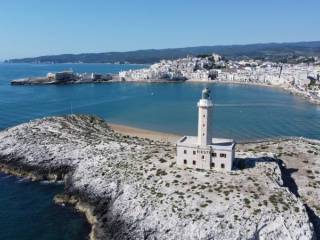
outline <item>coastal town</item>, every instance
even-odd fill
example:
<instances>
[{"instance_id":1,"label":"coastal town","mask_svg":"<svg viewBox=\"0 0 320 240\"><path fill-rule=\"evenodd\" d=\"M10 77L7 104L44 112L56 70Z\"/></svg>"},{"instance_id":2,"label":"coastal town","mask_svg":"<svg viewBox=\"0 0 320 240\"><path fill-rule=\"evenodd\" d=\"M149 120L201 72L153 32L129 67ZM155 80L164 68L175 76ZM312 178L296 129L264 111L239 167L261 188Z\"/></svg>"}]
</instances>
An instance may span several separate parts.
<instances>
[{"instance_id":1,"label":"coastal town","mask_svg":"<svg viewBox=\"0 0 320 240\"><path fill-rule=\"evenodd\" d=\"M119 73L119 79L123 81L185 81L208 82L234 83L249 84L278 87L292 93L306 98L310 101L316 103L320 103L320 60L317 56L310 59L301 57L296 63L281 63L251 59L235 61L226 59L216 54L193 57L191 56L175 60L162 60L161 62L154 64L147 68L136 70L123 71Z\"/></svg>"},{"instance_id":2,"label":"coastal town","mask_svg":"<svg viewBox=\"0 0 320 240\"><path fill-rule=\"evenodd\" d=\"M60 84L77 83L124 82L204 82L229 83L255 85L275 87L285 90L291 93L305 98L312 103L320 104L320 57L297 57L292 62L282 63L273 61L252 59L231 60L217 54L206 55L190 56L173 60L163 60L158 63L153 64L146 68L138 69L134 70L122 71L117 74L83 73L76 73L71 70L53 73L49 73L43 77L29 77L10 81L12 85Z\"/></svg>"}]
</instances>

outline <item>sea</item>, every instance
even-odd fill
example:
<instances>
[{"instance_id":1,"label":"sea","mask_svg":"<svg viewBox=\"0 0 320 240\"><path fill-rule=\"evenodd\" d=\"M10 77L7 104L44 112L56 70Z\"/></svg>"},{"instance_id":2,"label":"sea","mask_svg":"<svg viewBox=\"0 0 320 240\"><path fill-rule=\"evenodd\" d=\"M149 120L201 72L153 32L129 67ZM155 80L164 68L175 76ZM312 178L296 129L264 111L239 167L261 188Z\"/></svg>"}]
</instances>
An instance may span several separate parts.
<instances>
[{"instance_id":1,"label":"sea","mask_svg":"<svg viewBox=\"0 0 320 240\"><path fill-rule=\"evenodd\" d=\"M197 134L197 102L201 95L201 90L205 87L210 88L214 104L213 123L213 136L218 137L233 138L239 142L268 138L293 136L320 139L320 107L280 89L274 88L233 84L201 83L113 83L30 86L10 86L10 80L34 76L42 76L50 72L69 70L77 72L117 73L124 70L144 68L148 65L110 64L8 64L2 63L0 67L0 129L8 128L24 122L43 117L70 114L92 114L100 117L109 122L182 135ZM69 208L55 205L52 199L55 194L63 192L63 185L30 182L23 179L1 174L0 179L0 240L23 239L86 239L90 229L83 215Z\"/></svg>"}]
</instances>

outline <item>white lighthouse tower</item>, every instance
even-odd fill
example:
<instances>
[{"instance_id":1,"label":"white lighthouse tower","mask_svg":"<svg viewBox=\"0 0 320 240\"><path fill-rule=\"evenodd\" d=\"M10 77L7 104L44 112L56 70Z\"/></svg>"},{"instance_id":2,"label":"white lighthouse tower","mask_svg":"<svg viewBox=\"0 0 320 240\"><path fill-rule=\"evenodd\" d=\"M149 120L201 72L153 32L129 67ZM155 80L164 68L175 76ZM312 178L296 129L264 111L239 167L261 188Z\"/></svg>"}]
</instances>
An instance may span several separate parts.
<instances>
[{"instance_id":1,"label":"white lighthouse tower","mask_svg":"<svg viewBox=\"0 0 320 240\"><path fill-rule=\"evenodd\" d=\"M212 124L213 104L210 98L210 90L207 88L202 91L202 96L197 105L198 107L198 136L183 136L177 143L177 166L182 167L202 169L213 169L223 171L231 171L233 167L233 163L235 155L235 143L233 139L212 138Z\"/></svg>"},{"instance_id":2,"label":"white lighthouse tower","mask_svg":"<svg viewBox=\"0 0 320 240\"><path fill-rule=\"evenodd\" d=\"M211 145L212 141L212 129L211 125L212 119L212 114L213 104L210 98L210 90L206 87L202 92L202 97L199 101L197 105L199 110L198 111L198 145L203 146Z\"/></svg>"}]
</instances>

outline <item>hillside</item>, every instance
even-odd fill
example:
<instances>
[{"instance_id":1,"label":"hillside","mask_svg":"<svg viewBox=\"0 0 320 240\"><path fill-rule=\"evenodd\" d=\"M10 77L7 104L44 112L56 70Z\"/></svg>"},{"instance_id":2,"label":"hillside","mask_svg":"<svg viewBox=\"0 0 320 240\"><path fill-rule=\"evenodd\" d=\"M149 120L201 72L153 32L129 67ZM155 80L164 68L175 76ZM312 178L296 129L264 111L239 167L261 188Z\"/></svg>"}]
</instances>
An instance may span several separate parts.
<instances>
[{"instance_id":1,"label":"hillside","mask_svg":"<svg viewBox=\"0 0 320 240\"><path fill-rule=\"evenodd\" d=\"M246 44L248 45L229 45L209 46L205 46L181 48L159 49L139 50L135 51L123 52L88 53L76 54L68 54L45 56L6 60L6 62L13 63L76 63L80 62L85 63L114 63L118 62L123 63L127 62L130 63L152 63L157 62L162 59L175 59L185 57L188 55L196 55L216 53L224 56L230 59L235 59L248 57L253 58L258 58L269 59L273 61L279 61L284 59L289 55L320 56L320 41L315 41L311 42L281 43Z\"/></svg>"}]
</instances>

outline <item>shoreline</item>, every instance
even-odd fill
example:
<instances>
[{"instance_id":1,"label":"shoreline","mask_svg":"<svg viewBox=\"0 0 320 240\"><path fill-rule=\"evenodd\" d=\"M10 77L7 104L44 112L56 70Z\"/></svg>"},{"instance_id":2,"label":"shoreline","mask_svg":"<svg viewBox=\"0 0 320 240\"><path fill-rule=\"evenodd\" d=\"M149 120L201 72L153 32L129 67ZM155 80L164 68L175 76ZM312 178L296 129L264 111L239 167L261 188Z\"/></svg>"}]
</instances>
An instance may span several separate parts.
<instances>
[{"instance_id":1,"label":"shoreline","mask_svg":"<svg viewBox=\"0 0 320 240\"><path fill-rule=\"evenodd\" d=\"M116 218L109 222L107 226L105 221L103 221L107 215L106 216L106 211L113 210L106 206L102 210L99 206L99 204L103 204L106 202L100 200L105 199L106 195L102 194L101 196L99 195L101 198L98 202L92 201L90 197L95 197L100 190L94 191L87 190L87 187L84 188L80 187L86 185L81 184L74 188L76 186L71 184L74 179L83 179L84 176L82 170L78 172L74 176L73 167L71 166L79 166L70 164L70 168L53 168L43 168L40 161L38 166L34 165L36 167L31 167L27 165L21 160L19 164L18 157L21 155L15 155L16 159L12 156L4 163L0 165L0 168L2 165L2 169L7 169L7 172L10 172L15 175L20 174L30 176L36 176L32 178L36 181L38 179L42 180L43 178L47 179L49 174L52 176L62 176L57 178L61 179L62 177L65 186L66 186L65 192L62 194L56 195L54 199L57 204L69 204L76 209L81 212L85 214L87 221L91 226L90 238L91 240L100 239L105 239L106 234L110 223L114 223L113 227L118 227L118 219ZM123 134L134 136L131 140L133 145L136 146L138 139L134 137L144 137L151 137L154 139L158 138L171 137L178 137L177 135L147 130L135 128L117 124L104 124L102 121L101 124L102 130L110 128L114 131L110 131L110 137L116 137L120 144L124 142L128 143L128 138L123 136ZM252 156L256 152L261 152L262 154L266 152L273 152L273 150L280 151L281 153L281 149L287 149L286 145L295 147L297 143L275 142L269 142L272 140L274 141L277 139L268 139L265 141L269 141L267 145L265 144L247 144L239 145L238 151L240 155L244 152L248 152L248 156ZM114 198L121 202L114 206L114 207L118 206L118 210L121 212L123 205L128 201L128 195L123 195L125 193L121 192L128 188L124 188L118 189L119 186L117 182L114 182L114 185L111 185L110 191L116 187L117 192L115 192ZM148 154L161 154L156 156L161 157L167 156L163 154L168 154L168 148L163 149L163 152L158 153L162 147L161 143L157 142L152 144L154 149ZM171 157L175 154L174 145L169 146L171 144L168 144L169 148L171 151L167 157L167 160L164 162L158 161L154 161L155 164L158 164L158 166L165 166L170 168L169 164ZM92 152L102 151L100 152L105 153L101 147L103 145L97 145L103 137L106 137L105 134L94 136L98 142L90 142L91 146L99 146ZM98 179L106 179L105 173L106 174L105 170L97 172L97 175L90 175L95 178L98 177ZM284 158L287 156L292 157L292 156L297 158L297 164L300 164L300 157L293 155L289 155L285 152L282 152ZM309 156L313 155L314 160L316 158L311 152L307 152L307 150L302 144L303 151L310 155L305 156L306 159L310 160ZM142 140L139 146L142 147L151 142L149 141L141 139ZM35 144L36 155L25 155L28 156L36 156L39 152L39 143ZM97 159L108 159L110 152L106 153L108 154L102 155ZM139 155L137 154L136 158L140 160L136 160L138 164L143 159L144 155ZM94 129L96 129L96 126L99 122L92 123L92 119L88 119L89 123L91 124ZM133 172L134 176L138 176L138 179L142 178L145 182L149 178L139 177L140 175ZM87 169L88 165L83 165L83 169L91 174L91 170ZM109 138L105 138L105 146L109 147ZM113 175L110 170L111 175L108 177L115 177L115 179L119 179L118 177L122 175ZM107 162L100 162L100 164L94 164L91 166L101 166ZM127 171L127 164L123 171L123 174L129 173ZM307 224L308 222L303 220L304 214L300 215L302 221ZM84 164L88 163L87 159L93 159L91 158L84 158ZM75 125L81 121L74 119ZM304 209L301 204L298 205L300 210ZM114 152L118 153L119 149L115 147ZM109 180L106 180L106 184L105 186L109 186ZM40 123L45 125L48 121L47 118L46 121ZM130 208L132 206L129 204L124 207ZM279 143L283 144L283 147L279 148ZM116 169L120 169L119 165L115 165ZM101 188L101 192L102 191L106 190L106 187ZM131 148L128 148L131 154L133 153ZM68 187L70 187L73 186L73 191L72 189L68 190ZM275 190L277 190L279 186L275 185ZM56 158L60 161L59 154ZM79 191L82 189L87 191L85 192ZM72 136L75 136L73 132L71 132ZM303 142L304 142L304 138L300 138ZM14 162L10 165L10 160ZM68 160L67 155L63 155L66 156L66 160ZM159 178L163 178L163 176L158 176ZM160 198L155 196L155 200L156 199ZM79 149L81 149L81 145L79 145ZM315 146L307 146L311 148ZM65 154L68 152L66 148ZM78 157L76 155L76 161L77 161ZM258 172L259 168L255 168ZM207 181L207 179L203 179L203 181ZM123 217L127 217L127 215L123 215ZM48 131L45 128L44 132ZM84 128L86 126L80 125ZM100 175L104 177L99 178ZM128 194L132 192L127 191ZM129 196L136 196L135 194ZM53 137L57 137L54 134ZM298 140L299 138L293 138ZM286 139L282 139L283 142ZM78 165L78 162L74 163ZM307 201L308 205L313 206L308 203ZM140 205L144 207L146 205ZM83 152L86 154L88 152ZM286 160L285 158L281 160ZM127 176L124 179L128 179L127 178ZM87 182L92 182L92 180ZM132 236L137 236L136 234ZM288 162L291 164L291 161ZM249 175L250 171L248 170ZM183 184L180 186L183 187ZM141 191L145 192L146 190ZM110 148L106 148L107 150ZM6 159L4 155L4 159ZM310 162L311 166L312 162ZM66 171L62 170L66 169ZM47 151L46 149L43 150ZM98 130L101 131L101 129ZM60 144L60 142L57 143ZM138 150L141 151L141 149ZM112 209L115 210L115 208Z\"/></svg>"},{"instance_id":2,"label":"shoreline","mask_svg":"<svg viewBox=\"0 0 320 240\"><path fill-rule=\"evenodd\" d=\"M148 83L152 84L169 83L167 84L174 83L174 84L181 83L192 83L213 84L238 85L253 86L271 88L279 90L285 92L303 99L312 104L319 105L320 105L320 98L318 99L313 99L306 95L307 93L299 91L299 90L293 88L280 85L274 85L261 83L247 82L232 81L216 80L205 81L199 80L176 80L174 81L150 79L151 80L130 80L122 81L119 79L114 79L103 83L135 83Z\"/></svg>"},{"instance_id":3,"label":"shoreline","mask_svg":"<svg viewBox=\"0 0 320 240\"><path fill-rule=\"evenodd\" d=\"M67 205L71 206L73 208L79 212L84 215L88 223L91 227L91 230L89 234L89 240L96 240L97 238L97 232L99 232L98 221L97 217L94 214L94 207L87 203L82 201L81 199L73 195L69 195L64 193L63 194L59 194L55 196L53 200L55 204L62 206Z\"/></svg>"},{"instance_id":4,"label":"shoreline","mask_svg":"<svg viewBox=\"0 0 320 240\"><path fill-rule=\"evenodd\" d=\"M112 82L116 82L137 83L188 83L192 83L213 84L225 84L229 85L230 84L239 85L254 86L270 88L281 90L288 93L301 98L307 101L312 104L320 105L320 98L318 99L314 99L307 96L305 92L300 92L299 90L281 85L274 85L261 83L247 82L232 81L218 80L202 81L204 80L182 80L174 81L150 79L151 80L130 80L122 81L119 79L115 80L112 80Z\"/></svg>"},{"instance_id":5,"label":"shoreline","mask_svg":"<svg viewBox=\"0 0 320 240\"><path fill-rule=\"evenodd\" d=\"M109 122L108 124L113 131L126 135L133 137L145 138L156 141L164 142L168 142L174 144L184 135L175 134L171 133L152 130L145 129L128 125L118 124ZM240 144L265 143L266 142L279 142L293 140L305 140L309 142L315 142L320 145L320 139L310 139L305 137L299 136L277 136L279 137L259 138L256 139L238 140L237 143Z\"/></svg>"},{"instance_id":6,"label":"shoreline","mask_svg":"<svg viewBox=\"0 0 320 240\"><path fill-rule=\"evenodd\" d=\"M307 96L306 97L306 93L302 92L299 92L299 90L281 85L274 85L261 83L247 82L232 81L216 80L209 81L193 80L188 80L185 82L196 83L208 83L227 84L241 85L252 86L256 86L270 88L277 89L288 93L301 98L307 101L312 104L320 105L320 98L318 99L314 99Z\"/></svg>"},{"instance_id":7,"label":"shoreline","mask_svg":"<svg viewBox=\"0 0 320 240\"><path fill-rule=\"evenodd\" d=\"M40 82L36 82L32 80L26 79L22 81L19 79L10 81L10 84L16 86L25 86L48 85L60 85L83 84L94 84L117 83L145 83L154 84L169 83L167 84L174 83L191 83L214 84L227 84L242 85L264 87L278 89L293 95L301 98L312 104L320 105L320 98L313 98L309 96L307 92L299 91L301 90L288 86L278 85L274 85L262 83L248 82L244 82L224 80L209 80L211 81L195 80L190 79L188 80L159 80L155 79L143 80L121 80L117 74L110 74L113 78L110 80L88 81L76 81L64 82L62 83L49 81Z\"/></svg>"},{"instance_id":8,"label":"shoreline","mask_svg":"<svg viewBox=\"0 0 320 240\"><path fill-rule=\"evenodd\" d=\"M68 205L85 217L87 222L91 227L88 237L89 240L97 240L97 234L102 231L99 226L99 222L97 216L94 215L94 207L88 203L81 200L78 196L74 195L70 195L65 192L60 193L62 194L55 195L53 199L54 203L61 206ZM59 182L66 186L66 173L39 173L33 170L25 170L23 166L11 166L8 164L0 163L0 172L5 174L23 178L29 180L33 182L39 182L47 179L50 183L55 183ZM109 127L114 131L123 135L127 135L132 137L145 138L155 141L168 142L174 144L181 136L168 133L161 132L138 128L120 124L108 123Z\"/></svg>"},{"instance_id":9,"label":"shoreline","mask_svg":"<svg viewBox=\"0 0 320 240\"><path fill-rule=\"evenodd\" d=\"M168 142L175 144L175 142L179 140L178 139L182 137L182 136L170 133L163 132L139 128L126 125L112 123L108 123L111 129L115 131L124 135L128 135L132 137L147 138L155 141Z\"/></svg>"},{"instance_id":10,"label":"shoreline","mask_svg":"<svg viewBox=\"0 0 320 240\"><path fill-rule=\"evenodd\" d=\"M84 217L91 228L90 232L88 236L90 240L96 240L96 234L99 230L97 217L93 213L94 206L91 206L90 204L80 200L77 196L73 195L68 195L64 192L54 196L53 200L55 204L62 206L65 204L70 206ZM0 163L0 172L5 174L23 178L33 182L38 182L48 180L49 184L56 183L62 183L65 187L66 185L65 173L40 174L35 171L29 170L24 170L23 166L11 166L8 164Z\"/></svg>"}]
</instances>

